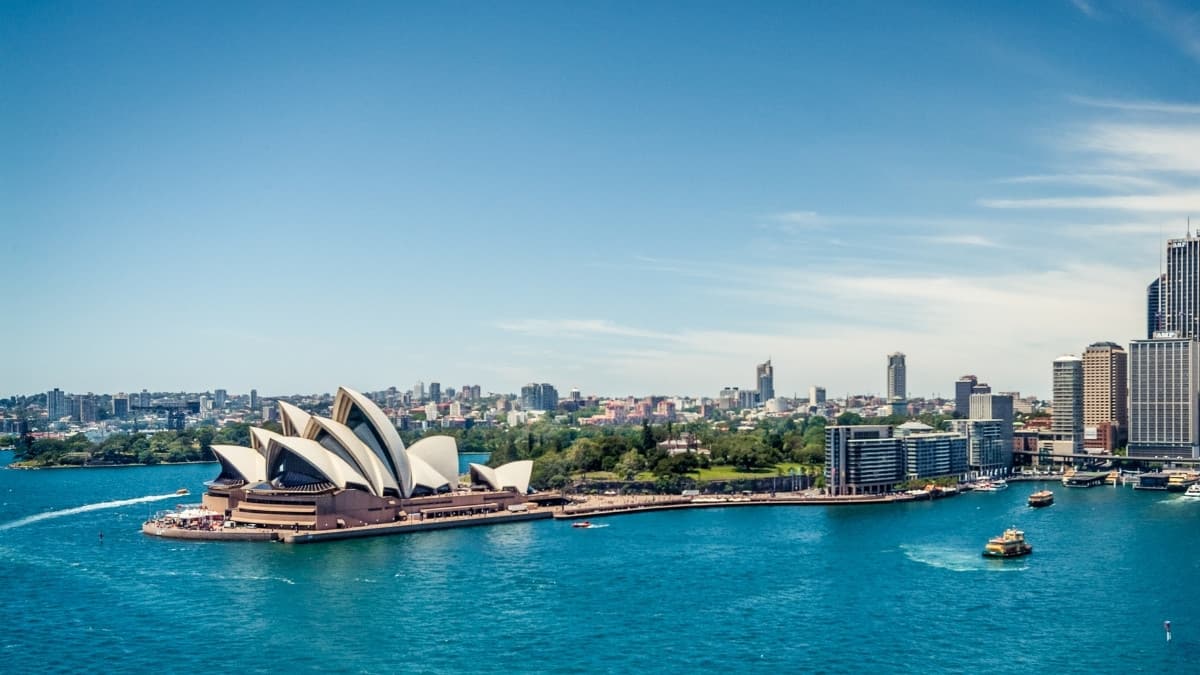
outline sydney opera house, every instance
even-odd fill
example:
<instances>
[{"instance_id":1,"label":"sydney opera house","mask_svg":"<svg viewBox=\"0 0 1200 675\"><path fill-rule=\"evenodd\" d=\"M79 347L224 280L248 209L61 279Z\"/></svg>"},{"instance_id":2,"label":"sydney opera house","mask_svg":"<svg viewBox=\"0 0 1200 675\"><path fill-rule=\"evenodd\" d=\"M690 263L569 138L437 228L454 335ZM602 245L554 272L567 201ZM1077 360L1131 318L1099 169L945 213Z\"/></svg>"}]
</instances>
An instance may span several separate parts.
<instances>
[{"instance_id":1,"label":"sydney opera house","mask_svg":"<svg viewBox=\"0 0 1200 675\"><path fill-rule=\"evenodd\" d=\"M282 434L259 428L251 428L251 446L213 445L213 450L222 468L217 478L207 483L203 504L232 525L279 529L324 530L452 516L477 515L524 508L533 462L521 461L494 468L472 463L467 486L460 483L458 452L454 438L446 436L427 437L406 448L392 422L376 404L358 392L342 387L337 392L329 418L312 415L287 402L279 402Z\"/></svg>"}]
</instances>

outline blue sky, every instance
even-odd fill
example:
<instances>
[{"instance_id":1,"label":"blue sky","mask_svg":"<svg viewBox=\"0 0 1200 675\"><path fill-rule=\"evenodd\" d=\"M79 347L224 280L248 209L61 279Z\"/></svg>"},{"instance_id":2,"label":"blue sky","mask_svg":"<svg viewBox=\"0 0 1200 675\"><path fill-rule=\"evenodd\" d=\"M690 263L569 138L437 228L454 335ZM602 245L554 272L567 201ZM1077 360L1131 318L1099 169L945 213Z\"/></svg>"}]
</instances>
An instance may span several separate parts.
<instances>
[{"instance_id":1,"label":"blue sky","mask_svg":"<svg viewBox=\"0 0 1200 675\"><path fill-rule=\"evenodd\" d=\"M884 390L886 353L906 351L912 395L951 394L956 377L973 372L997 389L1048 395L1052 359L1096 341L1144 337L1144 287L1157 273L1159 232L1179 236L1200 202L1200 12L1180 2L1050 1L1035 3L652 3L5 3L0 10L0 209L8 303L0 392L256 388L263 394L411 386L417 380L511 392L530 380L605 394L714 394L725 385L752 387L754 363L772 357L781 394L825 384L833 395Z\"/></svg>"}]
</instances>

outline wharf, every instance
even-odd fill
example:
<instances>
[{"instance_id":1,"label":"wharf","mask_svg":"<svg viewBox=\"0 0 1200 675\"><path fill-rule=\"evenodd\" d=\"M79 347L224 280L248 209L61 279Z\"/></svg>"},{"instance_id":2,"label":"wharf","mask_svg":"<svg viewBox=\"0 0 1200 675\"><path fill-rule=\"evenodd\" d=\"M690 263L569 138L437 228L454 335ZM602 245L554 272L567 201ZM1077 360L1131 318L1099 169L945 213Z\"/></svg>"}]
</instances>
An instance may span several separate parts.
<instances>
[{"instance_id":1,"label":"wharf","mask_svg":"<svg viewBox=\"0 0 1200 675\"><path fill-rule=\"evenodd\" d=\"M412 519L403 522L368 525L327 530L301 531L290 529L244 528L193 529L178 527L164 527L152 522L143 523L142 531L146 534L166 538L215 541L278 541L284 543L299 544L360 538L406 534L429 531L548 519L552 517L552 513L545 509L532 509L522 512L502 512L477 515L424 519Z\"/></svg>"},{"instance_id":2,"label":"wharf","mask_svg":"<svg viewBox=\"0 0 1200 675\"><path fill-rule=\"evenodd\" d=\"M553 514L554 519L568 520L609 516L625 514L687 509L762 506L836 506L889 504L917 500L913 495L901 494L874 496L850 496L842 497L791 495L786 496L758 494L738 497L701 496L689 497L593 497L581 505L565 507Z\"/></svg>"},{"instance_id":3,"label":"wharf","mask_svg":"<svg viewBox=\"0 0 1200 675\"><path fill-rule=\"evenodd\" d=\"M1062 484L1067 487L1092 487L1105 484L1109 472L1077 472L1073 474L1064 476L1062 480Z\"/></svg>"}]
</instances>

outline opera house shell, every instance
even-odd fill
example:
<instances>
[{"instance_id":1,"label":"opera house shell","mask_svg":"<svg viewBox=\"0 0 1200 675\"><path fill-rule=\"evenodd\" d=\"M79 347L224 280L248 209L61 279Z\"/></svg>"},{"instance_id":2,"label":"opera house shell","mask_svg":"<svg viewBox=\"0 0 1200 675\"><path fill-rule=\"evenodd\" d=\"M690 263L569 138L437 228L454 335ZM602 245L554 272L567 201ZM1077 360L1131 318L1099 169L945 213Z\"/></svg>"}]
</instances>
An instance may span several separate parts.
<instances>
[{"instance_id":1,"label":"opera house shell","mask_svg":"<svg viewBox=\"0 0 1200 675\"><path fill-rule=\"evenodd\" d=\"M391 420L373 401L351 389L339 387L328 418L310 414L287 402L279 402L282 433L251 427L251 447L224 445L211 446L222 468L217 478L207 484L204 504L215 511L225 511L225 519L236 525L302 529L340 528L418 518L489 513L525 501L533 462L516 462L496 468L472 464L469 474L475 489L464 489L459 485L457 442L450 436L429 436L406 448Z\"/></svg>"}]
</instances>

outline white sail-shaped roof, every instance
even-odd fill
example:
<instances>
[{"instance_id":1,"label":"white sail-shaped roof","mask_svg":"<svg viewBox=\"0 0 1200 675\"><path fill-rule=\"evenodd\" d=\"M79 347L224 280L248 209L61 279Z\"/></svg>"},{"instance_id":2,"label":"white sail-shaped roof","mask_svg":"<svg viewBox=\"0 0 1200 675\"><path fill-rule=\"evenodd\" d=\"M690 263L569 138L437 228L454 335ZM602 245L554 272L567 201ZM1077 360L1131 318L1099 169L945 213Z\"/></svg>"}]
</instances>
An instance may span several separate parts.
<instances>
[{"instance_id":1,"label":"white sail-shaped roof","mask_svg":"<svg viewBox=\"0 0 1200 675\"><path fill-rule=\"evenodd\" d=\"M275 432L263 428L255 427L249 429L251 440L251 447L266 456L267 450L269 443L272 439L277 439L284 438L284 436Z\"/></svg>"},{"instance_id":2,"label":"white sail-shaped roof","mask_svg":"<svg viewBox=\"0 0 1200 675\"><path fill-rule=\"evenodd\" d=\"M354 459L355 466L370 482L376 494L384 496L385 490L400 495L399 485L388 467L377 457L375 453L358 438L349 427L334 420L318 416L311 416L303 433L304 438L316 440L323 430Z\"/></svg>"},{"instance_id":3,"label":"white sail-shaped roof","mask_svg":"<svg viewBox=\"0 0 1200 675\"><path fill-rule=\"evenodd\" d=\"M403 443L393 423L374 402L357 392L340 386L334 400L332 417L336 421L349 427L383 462L389 466L400 488L403 497L411 497L414 483L411 466Z\"/></svg>"},{"instance_id":4,"label":"white sail-shaped roof","mask_svg":"<svg viewBox=\"0 0 1200 675\"><path fill-rule=\"evenodd\" d=\"M266 464L268 472L267 479L273 479L277 476L283 454L291 451L314 469L321 473L324 478L339 488L346 489L348 482L370 489L370 482L353 467L340 457L326 449L314 440L295 437L281 437L270 440L266 457Z\"/></svg>"},{"instance_id":5,"label":"white sail-shaped roof","mask_svg":"<svg viewBox=\"0 0 1200 675\"><path fill-rule=\"evenodd\" d=\"M258 482L266 479L266 468L265 457L253 448L241 446L215 444L210 446L222 467L222 473L232 474L248 482Z\"/></svg>"},{"instance_id":6,"label":"white sail-shaped roof","mask_svg":"<svg viewBox=\"0 0 1200 675\"><path fill-rule=\"evenodd\" d=\"M456 440L450 436L439 435L422 438L407 449L410 459L417 458L422 460L445 478L447 483L453 488L457 488L459 463Z\"/></svg>"},{"instance_id":7,"label":"white sail-shaped roof","mask_svg":"<svg viewBox=\"0 0 1200 675\"><path fill-rule=\"evenodd\" d=\"M281 416L280 420L284 436L301 436L306 428L311 415L296 406L284 401L277 401Z\"/></svg>"},{"instance_id":8,"label":"white sail-shaped roof","mask_svg":"<svg viewBox=\"0 0 1200 675\"><path fill-rule=\"evenodd\" d=\"M469 467L471 480L475 483L482 483L494 490L500 490L512 487L522 494L527 492L530 482L533 464L532 460L521 460L503 465L494 469L481 464L471 463Z\"/></svg>"},{"instance_id":9,"label":"white sail-shaped roof","mask_svg":"<svg viewBox=\"0 0 1200 675\"><path fill-rule=\"evenodd\" d=\"M409 458L413 477L414 487L424 487L436 492L442 488L450 486L449 480L420 457L413 456Z\"/></svg>"}]
</instances>

